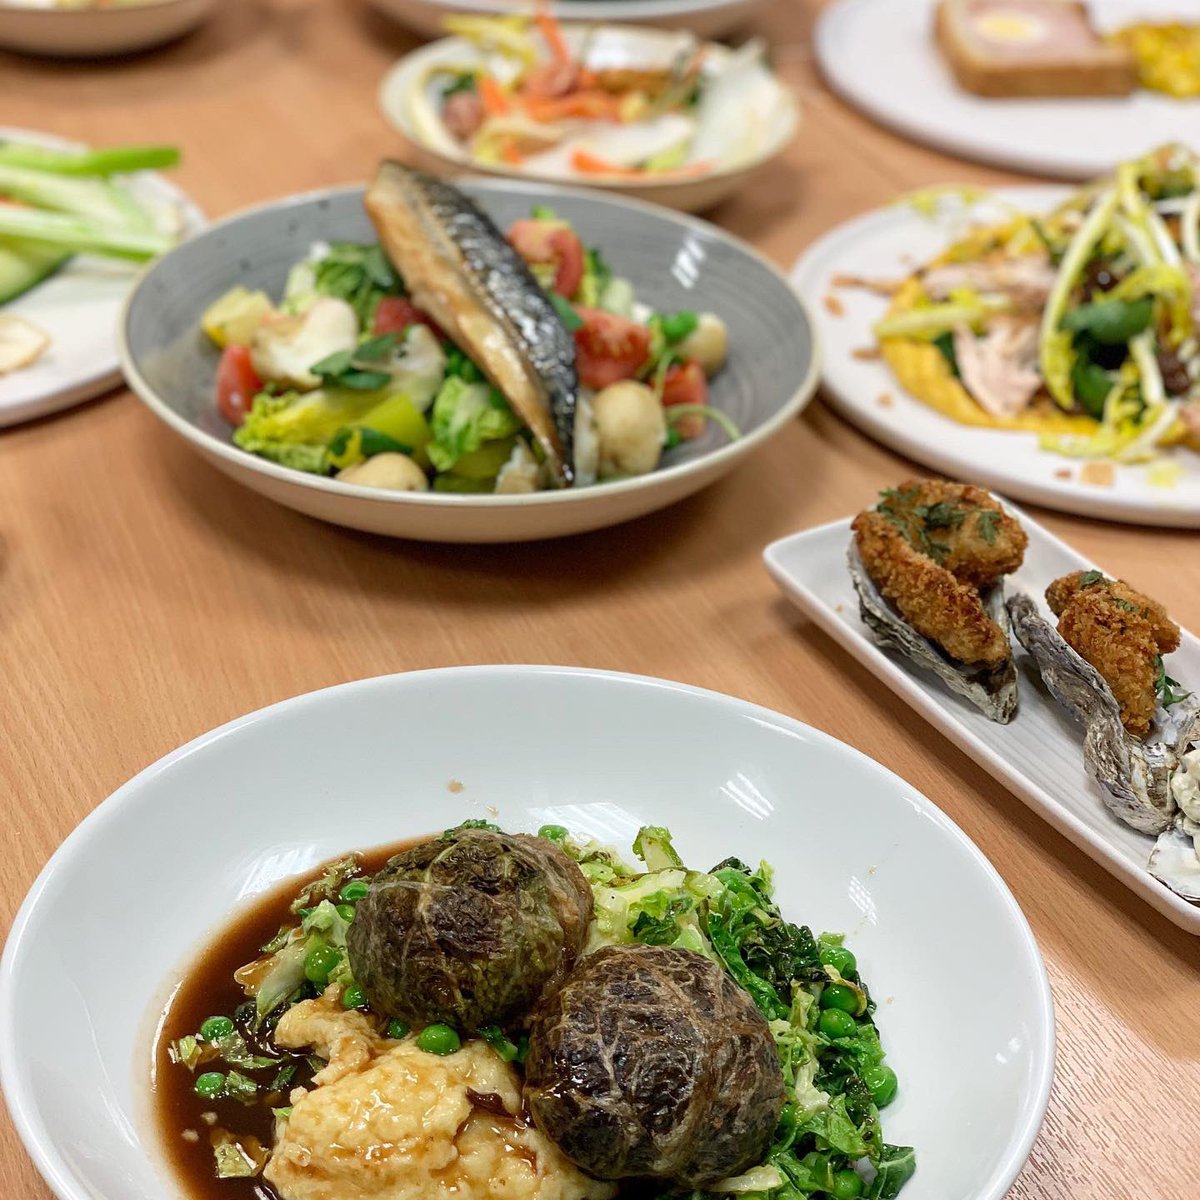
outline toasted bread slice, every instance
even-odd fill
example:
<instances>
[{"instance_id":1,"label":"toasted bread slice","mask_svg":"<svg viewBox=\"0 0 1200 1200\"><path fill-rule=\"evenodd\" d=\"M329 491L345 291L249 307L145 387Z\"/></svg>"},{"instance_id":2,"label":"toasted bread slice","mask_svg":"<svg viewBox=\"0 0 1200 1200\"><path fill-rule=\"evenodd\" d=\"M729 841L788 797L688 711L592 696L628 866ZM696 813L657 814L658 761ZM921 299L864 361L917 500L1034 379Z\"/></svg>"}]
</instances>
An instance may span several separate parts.
<instances>
[{"instance_id":1,"label":"toasted bread slice","mask_svg":"<svg viewBox=\"0 0 1200 1200\"><path fill-rule=\"evenodd\" d=\"M987 97L1119 96L1129 94L1138 84L1137 62L1126 47L1106 42L1094 28L1083 0L941 0L936 15L936 39L959 84L966 90Z\"/></svg>"}]
</instances>

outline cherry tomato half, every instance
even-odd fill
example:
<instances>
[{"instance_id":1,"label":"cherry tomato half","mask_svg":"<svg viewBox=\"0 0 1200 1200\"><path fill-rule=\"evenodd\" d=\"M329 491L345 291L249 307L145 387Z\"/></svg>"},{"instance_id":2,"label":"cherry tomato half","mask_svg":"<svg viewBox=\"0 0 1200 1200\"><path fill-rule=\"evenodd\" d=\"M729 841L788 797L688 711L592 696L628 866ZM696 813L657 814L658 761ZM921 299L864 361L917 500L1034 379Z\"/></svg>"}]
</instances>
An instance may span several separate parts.
<instances>
[{"instance_id":1,"label":"cherry tomato half","mask_svg":"<svg viewBox=\"0 0 1200 1200\"><path fill-rule=\"evenodd\" d=\"M708 384L703 369L693 360L681 364L675 363L669 367L664 378L663 405L668 408L674 405L708 405ZM687 414L673 422L674 428L685 441L702 435L706 426L706 418L698 414Z\"/></svg>"},{"instance_id":2,"label":"cherry tomato half","mask_svg":"<svg viewBox=\"0 0 1200 1200\"><path fill-rule=\"evenodd\" d=\"M584 323L575 333L578 373L583 386L597 390L619 381L633 378L649 357L651 338L649 329L633 321L601 310L576 308L578 315Z\"/></svg>"},{"instance_id":3,"label":"cherry tomato half","mask_svg":"<svg viewBox=\"0 0 1200 1200\"><path fill-rule=\"evenodd\" d=\"M584 275L584 251L582 243L577 234L567 226L555 221L528 218L516 221L508 232L508 240L527 263L553 265L555 269L554 291L568 300L578 291Z\"/></svg>"},{"instance_id":4,"label":"cherry tomato half","mask_svg":"<svg viewBox=\"0 0 1200 1200\"><path fill-rule=\"evenodd\" d=\"M254 398L263 389L263 382L252 365L249 347L242 345L229 345L224 350L218 365L216 380L216 403L222 417L232 425L239 426L251 408Z\"/></svg>"},{"instance_id":5,"label":"cherry tomato half","mask_svg":"<svg viewBox=\"0 0 1200 1200\"><path fill-rule=\"evenodd\" d=\"M373 335L402 332L414 324L423 324L433 331L440 339L445 340L445 334L431 317L405 297L393 296L384 296L378 301L372 327Z\"/></svg>"}]
</instances>

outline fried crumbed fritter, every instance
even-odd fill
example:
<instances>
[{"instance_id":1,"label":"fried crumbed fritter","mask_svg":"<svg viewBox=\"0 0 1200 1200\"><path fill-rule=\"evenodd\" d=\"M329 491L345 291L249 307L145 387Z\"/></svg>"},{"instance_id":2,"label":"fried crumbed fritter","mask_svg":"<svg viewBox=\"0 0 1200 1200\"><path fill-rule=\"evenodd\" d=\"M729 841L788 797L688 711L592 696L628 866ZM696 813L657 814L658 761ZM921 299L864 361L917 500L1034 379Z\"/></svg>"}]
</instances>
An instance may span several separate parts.
<instances>
[{"instance_id":1,"label":"fried crumbed fritter","mask_svg":"<svg viewBox=\"0 0 1200 1200\"><path fill-rule=\"evenodd\" d=\"M1022 563L1028 539L1021 525L1009 515L988 492L975 486L939 480L909 480L883 495L878 510L888 516L913 546L947 570L961 582L981 588L993 585L1004 575L1014 572Z\"/></svg>"},{"instance_id":2,"label":"fried crumbed fritter","mask_svg":"<svg viewBox=\"0 0 1200 1200\"><path fill-rule=\"evenodd\" d=\"M884 596L917 632L937 643L948 655L965 663L996 667L1006 662L1011 654L1008 638L986 611L978 589L957 579L951 572L914 547L886 514L875 511L860 512L853 524L857 547L868 574Z\"/></svg>"},{"instance_id":3,"label":"fried crumbed fritter","mask_svg":"<svg viewBox=\"0 0 1200 1200\"><path fill-rule=\"evenodd\" d=\"M1109 589L1084 587L1068 599L1059 616L1058 629L1065 641L1098 671L1109 685L1120 707L1122 722L1129 733L1142 738L1150 731L1157 705L1156 682L1158 671L1159 648L1153 625L1133 604L1114 595Z\"/></svg>"},{"instance_id":4,"label":"fried crumbed fritter","mask_svg":"<svg viewBox=\"0 0 1200 1200\"><path fill-rule=\"evenodd\" d=\"M1158 652L1163 655L1177 650L1180 643L1180 628L1170 618L1161 604L1136 590L1123 580L1110 580L1097 571L1077 571L1053 581L1046 590L1046 599L1053 613L1060 617L1068 603L1084 590L1105 591L1115 599L1135 607L1150 624L1153 630Z\"/></svg>"}]
</instances>

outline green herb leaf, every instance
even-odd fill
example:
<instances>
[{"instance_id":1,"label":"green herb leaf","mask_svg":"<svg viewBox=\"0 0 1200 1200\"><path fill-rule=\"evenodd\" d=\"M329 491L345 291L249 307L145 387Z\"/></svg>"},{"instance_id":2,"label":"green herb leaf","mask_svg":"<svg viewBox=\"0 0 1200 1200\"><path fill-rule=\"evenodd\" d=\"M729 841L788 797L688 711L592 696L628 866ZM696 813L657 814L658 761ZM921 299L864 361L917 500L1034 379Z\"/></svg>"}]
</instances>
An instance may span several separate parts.
<instances>
[{"instance_id":1,"label":"green herb leaf","mask_svg":"<svg viewBox=\"0 0 1200 1200\"><path fill-rule=\"evenodd\" d=\"M1095 570L1088 570L1081 575L1078 582L1080 588L1086 588L1101 584L1107 585L1109 582L1102 572Z\"/></svg>"},{"instance_id":2,"label":"green herb leaf","mask_svg":"<svg viewBox=\"0 0 1200 1200\"><path fill-rule=\"evenodd\" d=\"M547 293L554 308L562 323L570 333L582 328L584 323L570 303L555 292L551 291Z\"/></svg>"},{"instance_id":3,"label":"green herb leaf","mask_svg":"<svg viewBox=\"0 0 1200 1200\"><path fill-rule=\"evenodd\" d=\"M1080 305L1065 314L1060 325L1063 329L1076 333L1086 333L1102 345L1123 345L1149 327L1154 316L1154 298L1147 296L1136 300L1107 299Z\"/></svg>"},{"instance_id":4,"label":"green herb leaf","mask_svg":"<svg viewBox=\"0 0 1200 1200\"><path fill-rule=\"evenodd\" d=\"M867 1194L866 1200L893 1200L916 1171L915 1151L910 1147L885 1145L879 1161L876 1165L877 1174Z\"/></svg>"},{"instance_id":5,"label":"green herb leaf","mask_svg":"<svg viewBox=\"0 0 1200 1200\"><path fill-rule=\"evenodd\" d=\"M1001 513L995 510L987 509L982 509L977 512L976 527L980 536L987 545L994 545L998 535L998 530Z\"/></svg>"},{"instance_id":6,"label":"green herb leaf","mask_svg":"<svg viewBox=\"0 0 1200 1200\"><path fill-rule=\"evenodd\" d=\"M257 1085L253 1080L236 1070L231 1070L226 1077L225 1094L230 1098L244 1104L252 1104L257 1097Z\"/></svg>"},{"instance_id":7,"label":"green herb leaf","mask_svg":"<svg viewBox=\"0 0 1200 1200\"><path fill-rule=\"evenodd\" d=\"M1166 673L1163 657L1159 654L1155 661L1156 672L1155 689L1160 702L1164 708L1168 708L1183 701L1193 695L1190 691L1183 689L1181 684Z\"/></svg>"}]
</instances>

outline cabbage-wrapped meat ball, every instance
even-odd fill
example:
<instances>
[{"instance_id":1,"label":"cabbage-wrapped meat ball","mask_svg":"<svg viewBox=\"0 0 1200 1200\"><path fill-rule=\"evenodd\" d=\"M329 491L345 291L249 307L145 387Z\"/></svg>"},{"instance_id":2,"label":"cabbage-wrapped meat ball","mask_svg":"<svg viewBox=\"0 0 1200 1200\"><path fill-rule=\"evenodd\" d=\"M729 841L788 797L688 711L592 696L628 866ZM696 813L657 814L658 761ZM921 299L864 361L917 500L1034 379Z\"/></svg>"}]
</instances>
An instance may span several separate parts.
<instances>
[{"instance_id":1,"label":"cabbage-wrapped meat ball","mask_svg":"<svg viewBox=\"0 0 1200 1200\"><path fill-rule=\"evenodd\" d=\"M763 1160L786 1098L776 1046L767 1023L744 991L712 960L678 947L633 945L602 948L581 960L561 988L545 996L532 1021L526 1069L526 1102L537 1126L577 1165L600 1180L655 1177L697 1189L740 1173Z\"/></svg>"},{"instance_id":2,"label":"cabbage-wrapped meat ball","mask_svg":"<svg viewBox=\"0 0 1200 1200\"><path fill-rule=\"evenodd\" d=\"M557 845L535 836L464 827L405 851L390 860L359 905L348 934L349 961L355 978L375 1011L419 1026L440 1021L470 1031L523 1019L548 984L569 970L584 945L593 909L593 893L578 867Z\"/></svg>"}]
</instances>

